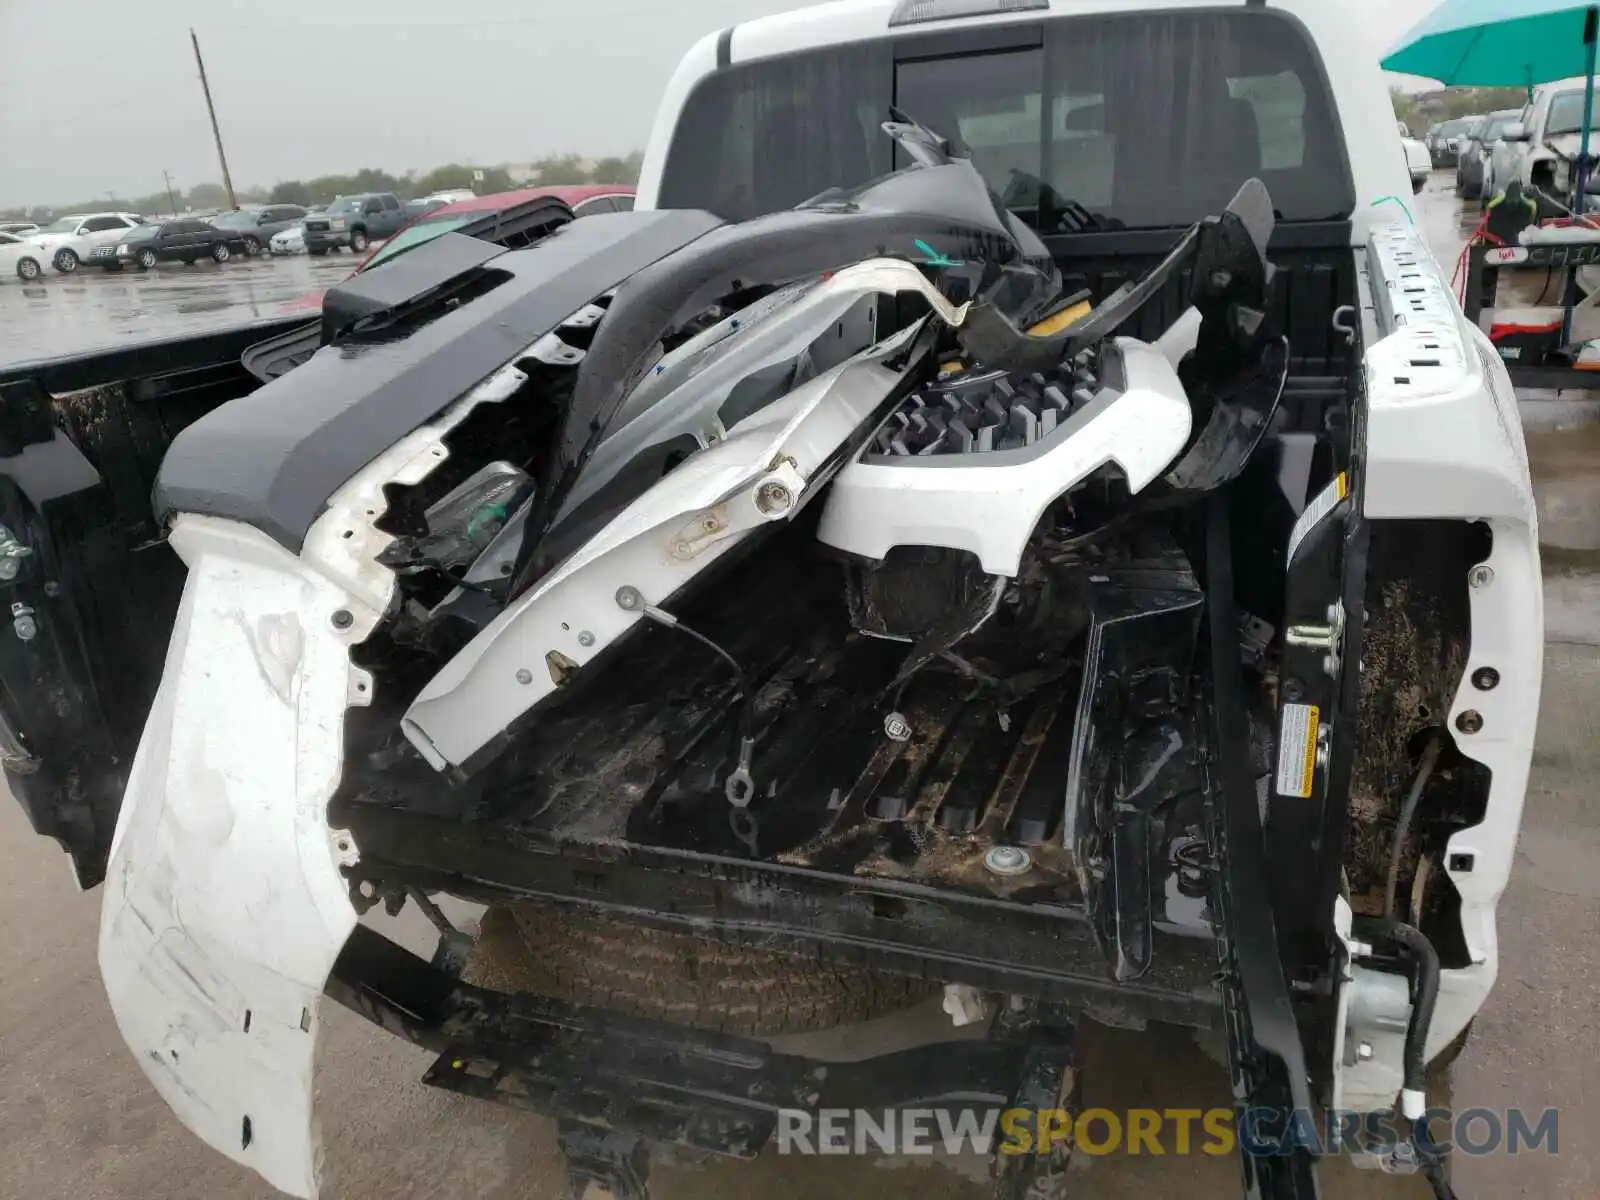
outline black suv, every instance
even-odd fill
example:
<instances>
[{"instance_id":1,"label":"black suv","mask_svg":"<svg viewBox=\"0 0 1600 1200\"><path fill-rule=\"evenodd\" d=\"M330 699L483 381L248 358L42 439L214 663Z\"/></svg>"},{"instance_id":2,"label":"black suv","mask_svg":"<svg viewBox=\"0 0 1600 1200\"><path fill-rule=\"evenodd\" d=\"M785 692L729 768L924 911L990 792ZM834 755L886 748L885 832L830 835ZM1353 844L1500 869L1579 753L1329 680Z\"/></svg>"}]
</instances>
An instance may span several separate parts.
<instances>
[{"instance_id":1,"label":"black suv","mask_svg":"<svg viewBox=\"0 0 1600 1200\"><path fill-rule=\"evenodd\" d=\"M243 249L243 240L237 232L218 229L204 220L184 218L145 225L129 230L128 235L116 246L116 259L122 263L132 263L144 269L151 268L161 261L180 261L188 265L208 256L219 263L227 261L235 250Z\"/></svg>"}]
</instances>

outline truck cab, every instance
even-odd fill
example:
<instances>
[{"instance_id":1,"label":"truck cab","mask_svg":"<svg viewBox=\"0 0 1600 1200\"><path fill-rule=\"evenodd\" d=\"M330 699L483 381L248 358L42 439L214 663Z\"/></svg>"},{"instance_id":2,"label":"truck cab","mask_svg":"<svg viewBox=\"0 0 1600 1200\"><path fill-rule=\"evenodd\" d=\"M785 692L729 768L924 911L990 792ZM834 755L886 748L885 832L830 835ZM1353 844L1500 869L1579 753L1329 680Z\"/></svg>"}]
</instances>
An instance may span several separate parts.
<instances>
[{"instance_id":1,"label":"truck cab","mask_svg":"<svg viewBox=\"0 0 1600 1200\"><path fill-rule=\"evenodd\" d=\"M844 0L714 31L690 48L663 95L631 212L596 214L518 250L447 234L360 275L335 338L280 375L253 376L251 347L295 321L0 374L0 562L15 633L0 659L8 780L38 829L67 846L85 886L106 880L99 956L113 1012L151 1083L198 1136L294 1196L318 1189L311 1062L324 994L438 1055L428 1083L560 1117L578 1180L604 1137L617 1179L636 1177L653 1138L748 1158L773 1134L775 1109L970 1100L1040 1110L1074 1103L1073 1023L1094 1014L1225 1031L1240 1112L1390 1114L1423 1116L1426 1066L1459 1043L1497 975L1496 907L1512 864L1538 709L1543 613L1534 508L1513 389L1400 205L1408 175L1376 57L1349 16L1323 3L1190 0ZM356 919L445 892L476 900L524 951L515 997L463 977L450 933L433 963L407 955ZM892 1011L929 986L990 1034L843 1068L772 1051L765 1035ZM1311 1200L1317 1147L1288 1140L1248 1164L1254 1195ZM1061 1196L1062 1160L1044 1151L995 1160L996 1195Z\"/></svg>"}]
</instances>

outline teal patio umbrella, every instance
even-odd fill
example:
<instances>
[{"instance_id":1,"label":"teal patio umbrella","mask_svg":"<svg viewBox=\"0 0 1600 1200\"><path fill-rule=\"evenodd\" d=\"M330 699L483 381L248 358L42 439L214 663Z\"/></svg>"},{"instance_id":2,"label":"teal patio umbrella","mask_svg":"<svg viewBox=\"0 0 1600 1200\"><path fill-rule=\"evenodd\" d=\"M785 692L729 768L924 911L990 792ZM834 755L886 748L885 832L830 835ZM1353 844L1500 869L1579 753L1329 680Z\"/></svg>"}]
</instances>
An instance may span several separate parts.
<instances>
[{"instance_id":1,"label":"teal patio umbrella","mask_svg":"<svg viewBox=\"0 0 1600 1200\"><path fill-rule=\"evenodd\" d=\"M1524 87L1580 75L1587 79L1578 178L1580 210L1587 173L1600 2L1588 0L1444 0L1403 38L1380 63L1386 70L1436 79L1447 86Z\"/></svg>"}]
</instances>

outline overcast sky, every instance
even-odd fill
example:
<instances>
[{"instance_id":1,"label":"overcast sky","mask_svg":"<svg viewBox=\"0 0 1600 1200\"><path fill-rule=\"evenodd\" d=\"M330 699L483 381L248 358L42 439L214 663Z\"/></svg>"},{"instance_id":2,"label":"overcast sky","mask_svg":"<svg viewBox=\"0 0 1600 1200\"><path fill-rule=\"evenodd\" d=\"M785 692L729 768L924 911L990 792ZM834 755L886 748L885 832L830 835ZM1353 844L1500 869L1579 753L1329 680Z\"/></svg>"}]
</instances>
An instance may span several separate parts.
<instances>
[{"instance_id":1,"label":"overcast sky","mask_svg":"<svg viewBox=\"0 0 1600 1200\"><path fill-rule=\"evenodd\" d=\"M642 145L664 83L682 52L703 33L741 20L800 6L804 0L283 0L140 0L117 6L101 0L0 0L0 204L73 203L112 191L122 198L157 193L165 167L181 189L220 178L187 32L192 24L200 38L236 187L374 166L396 172L462 160L484 164L525 161L550 153L621 154ZM1433 0L1327 0L1356 10L1385 48L1433 5Z\"/></svg>"}]
</instances>

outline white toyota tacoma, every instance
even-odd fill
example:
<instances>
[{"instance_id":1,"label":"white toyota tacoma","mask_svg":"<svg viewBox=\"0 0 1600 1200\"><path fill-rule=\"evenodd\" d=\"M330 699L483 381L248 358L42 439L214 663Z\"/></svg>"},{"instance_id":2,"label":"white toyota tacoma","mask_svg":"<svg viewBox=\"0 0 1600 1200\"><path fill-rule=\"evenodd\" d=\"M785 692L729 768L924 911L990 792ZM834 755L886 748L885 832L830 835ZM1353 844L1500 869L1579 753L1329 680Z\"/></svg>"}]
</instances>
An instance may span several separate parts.
<instances>
[{"instance_id":1,"label":"white toyota tacoma","mask_svg":"<svg viewBox=\"0 0 1600 1200\"><path fill-rule=\"evenodd\" d=\"M14 796L104 895L99 958L114 1017L150 1082L198 1137L296 1197L318 1191L312 1064L325 995L437 1055L427 1084L556 1115L574 1178L639 1195L652 1144L753 1157L784 1110L945 1106L1049 1110L1077 1103L1074 1024L1085 1016L1225 1030L1253 1196L1317 1195L1306 1114L1389 1114L1375 1150L1449 1192L1427 1125L1426 1067L1458 1049L1497 975L1496 907L1511 869L1538 713L1543 612L1534 507L1513 389L1398 203L1408 180L1376 56L1345 8L1311 0L846 0L713 32L689 51L669 84L645 155L637 209L543 228L436 237L329 291L309 354L300 322L8 368L0 377L0 573L15 631L0 665L6 771ZM989 1033L842 1065L774 1051L765 1038L892 1012L943 990L948 1011ZM1066 1142L994 1158L997 1196L1064 1196ZM439 953L424 962L357 920L411 903L440 927ZM477 947L432 901L444 893L488 905Z\"/></svg>"}]
</instances>

